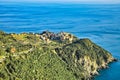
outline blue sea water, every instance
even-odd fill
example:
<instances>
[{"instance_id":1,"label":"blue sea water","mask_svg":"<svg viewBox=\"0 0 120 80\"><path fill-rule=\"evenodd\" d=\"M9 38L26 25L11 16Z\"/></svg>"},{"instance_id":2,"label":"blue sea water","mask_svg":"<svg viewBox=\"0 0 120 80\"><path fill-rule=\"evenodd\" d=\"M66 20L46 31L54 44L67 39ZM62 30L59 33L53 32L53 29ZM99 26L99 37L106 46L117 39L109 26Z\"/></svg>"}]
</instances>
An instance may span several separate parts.
<instances>
[{"instance_id":1,"label":"blue sea water","mask_svg":"<svg viewBox=\"0 0 120 80\"><path fill-rule=\"evenodd\" d=\"M20 33L23 32L41 32L45 30L47 30L57 32L64 31L72 33L80 38L85 38L85 37L89 38L94 42L101 46L110 52L111 52L114 57L120 59L120 4L67 4L59 3L61 4L56 3L52 4L53 3L0 3L0 30L2 30L9 33L10 32ZM109 64L110 68L106 69L100 71L100 75L96 76L95 79L96 80L120 80L120 61Z\"/></svg>"}]
</instances>

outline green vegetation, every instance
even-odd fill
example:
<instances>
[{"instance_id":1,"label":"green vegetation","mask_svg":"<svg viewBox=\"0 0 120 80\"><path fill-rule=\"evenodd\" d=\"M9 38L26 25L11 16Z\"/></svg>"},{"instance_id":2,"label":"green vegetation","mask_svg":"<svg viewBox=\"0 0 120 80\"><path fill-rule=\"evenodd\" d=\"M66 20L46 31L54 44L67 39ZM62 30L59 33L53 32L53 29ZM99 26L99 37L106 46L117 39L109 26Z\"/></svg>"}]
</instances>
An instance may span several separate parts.
<instances>
[{"instance_id":1,"label":"green vegetation","mask_svg":"<svg viewBox=\"0 0 120 80\"><path fill-rule=\"evenodd\" d=\"M0 31L0 80L86 80L91 79L91 77L96 74L97 74L99 69L107 67L107 65L108 63L113 61L114 59L110 53L97 45L88 39L79 39L74 36L74 35L67 33L56 33L58 34L52 33L47 31L40 34L39 33L33 34L35 33L27 33L15 34L11 33L9 34L2 31Z\"/></svg>"}]
</instances>

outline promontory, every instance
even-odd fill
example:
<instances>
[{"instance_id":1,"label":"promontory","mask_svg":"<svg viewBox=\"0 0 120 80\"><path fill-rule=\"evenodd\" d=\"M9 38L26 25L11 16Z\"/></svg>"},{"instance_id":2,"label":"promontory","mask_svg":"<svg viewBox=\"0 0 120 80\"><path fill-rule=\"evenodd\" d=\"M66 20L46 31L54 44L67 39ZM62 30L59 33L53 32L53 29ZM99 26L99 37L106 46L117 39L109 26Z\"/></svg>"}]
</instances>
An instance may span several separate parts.
<instances>
[{"instance_id":1,"label":"promontory","mask_svg":"<svg viewBox=\"0 0 120 80\"><path fill-rule=\"evenodd\" d=\"M53 32L45 31L41 33L35 33L29 32L31 33L18 33L20 34L14 33L6 33L2 31L0 31L0 80L91 80L92 78L95 74L99 74L98 71L103 68L107 68L109 63L115 60L112 56L110 52L107 51L90 40L91 39L86 38L80 39L76 37L72 34L64 32L55 33Z\"/></svg>"}]
</instances>

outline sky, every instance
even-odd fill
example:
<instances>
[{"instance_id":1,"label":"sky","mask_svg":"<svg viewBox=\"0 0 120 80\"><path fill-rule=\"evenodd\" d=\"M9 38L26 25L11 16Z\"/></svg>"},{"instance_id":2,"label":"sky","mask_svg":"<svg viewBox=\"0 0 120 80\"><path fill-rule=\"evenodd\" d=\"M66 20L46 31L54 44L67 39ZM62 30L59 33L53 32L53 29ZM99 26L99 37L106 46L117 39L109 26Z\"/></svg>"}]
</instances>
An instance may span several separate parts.
<instances>
[{"instance_id":1,"label":"sky","mask_svg":"<svg viewBox=\"0 0 120 80\"><path fill-rule=\"evenodd\" d=\"M120 0L0 0L0 2L63 2L70 3L68 2L77 3L120 3Z\"/></svg>"}]
</instances>

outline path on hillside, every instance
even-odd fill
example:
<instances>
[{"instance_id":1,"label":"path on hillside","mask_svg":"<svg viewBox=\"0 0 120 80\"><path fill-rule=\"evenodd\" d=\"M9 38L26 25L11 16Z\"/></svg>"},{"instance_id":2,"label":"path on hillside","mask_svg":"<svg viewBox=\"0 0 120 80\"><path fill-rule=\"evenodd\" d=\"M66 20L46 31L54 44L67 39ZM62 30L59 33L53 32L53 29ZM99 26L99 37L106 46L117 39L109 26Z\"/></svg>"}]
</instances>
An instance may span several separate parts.
<instances>
[{"instance_id":1,"label":"path on hillside","mask_svg":"<svg viewBox=\"0 0 120 80\"><path fill-rule=\"evenodd\" d=\"M15 57L23 54L26 54L34 50L34 48L30 48L29 50L22 51L14 54L13 56ZM0 61L0 63L4 61L8 56L1 56Z\"/></svg>"}]
</instances>

